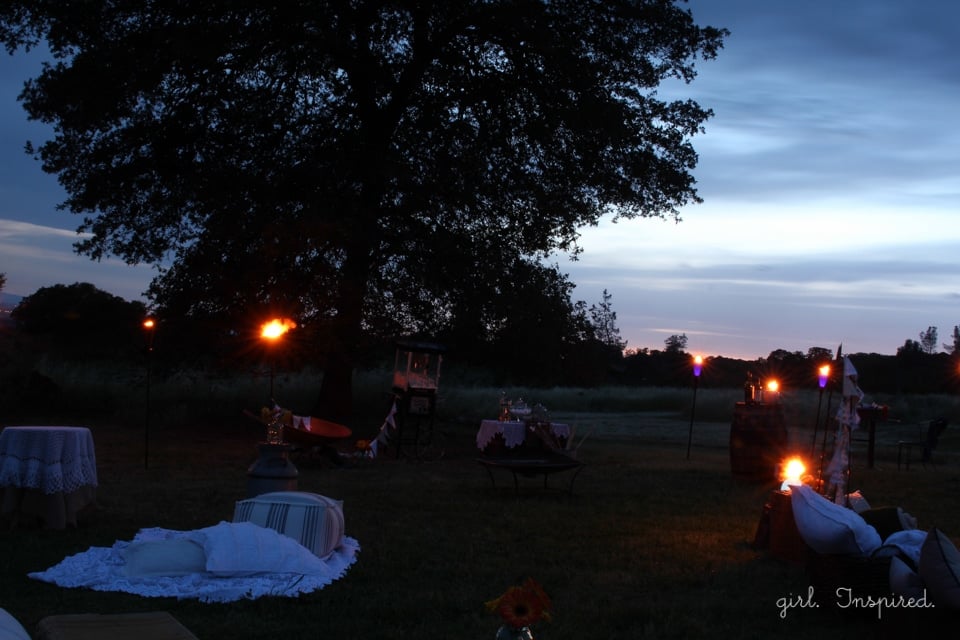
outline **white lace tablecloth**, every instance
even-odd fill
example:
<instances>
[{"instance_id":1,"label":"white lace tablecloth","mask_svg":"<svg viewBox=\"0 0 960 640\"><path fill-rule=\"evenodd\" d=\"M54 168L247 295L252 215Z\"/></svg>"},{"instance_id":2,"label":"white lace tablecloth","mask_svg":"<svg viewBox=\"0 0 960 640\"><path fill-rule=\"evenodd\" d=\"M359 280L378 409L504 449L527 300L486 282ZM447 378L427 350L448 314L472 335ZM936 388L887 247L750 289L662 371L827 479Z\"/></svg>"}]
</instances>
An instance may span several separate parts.
<instances>
[{"instance_id":1,"label":"white lace tablecloth","mask_svg":"<svg viewBox=\"0 0 960 640\"><path fill-rule=\"evenodd\" d=\"M4 428L0 435L0 487L12 487L38 490L47 495L58 493L70 494L84 487L96 487L98 483L95 451L92 435L88 428L65 426L18 426Z\"/></svg>"},{"instance_id":2,"label":"white lace tablecloth","mask_svg":"<svg viewBox=\"0 0 960 640\"><path fill-rule=\"evenodd\" d=\"M526 426L525 422L514 421L482 420L476 438L476 442L479 449L484 450L493 438L498 434L502 434L505 444L509 448L517 447L524 442L526 435ZM558 438L569 438L570 432L569 425L560 423L550 423L551 432Z\"/></svg>"}]
</instances>

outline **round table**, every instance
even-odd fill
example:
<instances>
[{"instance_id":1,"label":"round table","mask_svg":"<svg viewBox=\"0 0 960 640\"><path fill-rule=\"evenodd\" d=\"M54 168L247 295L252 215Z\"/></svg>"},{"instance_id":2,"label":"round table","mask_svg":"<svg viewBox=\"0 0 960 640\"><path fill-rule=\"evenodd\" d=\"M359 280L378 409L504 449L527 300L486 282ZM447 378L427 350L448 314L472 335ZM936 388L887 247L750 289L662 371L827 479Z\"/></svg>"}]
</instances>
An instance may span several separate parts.
<instances>
[{"instance_id":1,"label":"round table","mask_svg":"<svg viewBox=\"0 0 960 640\"><path fill-rule=\"evenodd\" d=\"M75 526L77 512L95 501L95 491L98 484L94 443L91 431L87 427L65 426L12 426L4 428L0 434L0 489L3 493L2 514L31 515L40 517L48 528L62 529L68 524Z\"/></svg>"}]
</instances>

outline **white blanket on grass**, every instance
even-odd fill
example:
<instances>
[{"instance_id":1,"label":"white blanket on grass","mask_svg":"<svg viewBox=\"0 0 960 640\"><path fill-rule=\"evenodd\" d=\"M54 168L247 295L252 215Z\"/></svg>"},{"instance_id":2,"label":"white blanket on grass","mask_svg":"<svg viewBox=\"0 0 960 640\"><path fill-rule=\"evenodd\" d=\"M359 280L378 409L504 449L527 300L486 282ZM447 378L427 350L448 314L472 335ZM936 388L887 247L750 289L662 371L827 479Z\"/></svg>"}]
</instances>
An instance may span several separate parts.
<instances>
[{"instance_id":1,"label":"white blanket on grass","mask_svg":"<svg viewBox=\"0 0 960 640\"><path fill-rule=\"evenodd\" d=\"M29 573L28 577L66 587L83 587L101 591L119 591L149 597L175 597L179 599L197 599L203 602L225 602L269 596L293 597L320 589L343 576L355 559L360 547L357 541L345 536L341 545L325 558L319 558L296 541L271 529L247 522L235 523L222 522L215 526L192 531L177 531L158 528L141 529L131 541L118 541L111 547L91 547L86 551L69 557L45 571Z\"/></svg>"}]
</instances>

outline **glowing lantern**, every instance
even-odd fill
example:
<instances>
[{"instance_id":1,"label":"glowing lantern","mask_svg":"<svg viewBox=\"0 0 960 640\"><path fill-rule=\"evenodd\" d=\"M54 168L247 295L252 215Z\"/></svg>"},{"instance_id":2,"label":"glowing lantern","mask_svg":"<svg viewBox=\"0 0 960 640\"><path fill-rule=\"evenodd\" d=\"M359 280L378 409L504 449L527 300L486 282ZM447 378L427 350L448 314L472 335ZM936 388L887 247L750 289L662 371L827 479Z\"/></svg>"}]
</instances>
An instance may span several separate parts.
<instances>
[{"instance_id":1,"label":"glowing lantern","mask_svg":"<svg viewBox=\"0 0 960 640\"><path fill-rule=\"evenodd\" d=\"M802 477L806 470L806 467L800 458L789 458L783 466L782 474L782 483L780 489L781 491L790 492L790 485L797 485L802 484Z\"/></svg>"}]
</instances>

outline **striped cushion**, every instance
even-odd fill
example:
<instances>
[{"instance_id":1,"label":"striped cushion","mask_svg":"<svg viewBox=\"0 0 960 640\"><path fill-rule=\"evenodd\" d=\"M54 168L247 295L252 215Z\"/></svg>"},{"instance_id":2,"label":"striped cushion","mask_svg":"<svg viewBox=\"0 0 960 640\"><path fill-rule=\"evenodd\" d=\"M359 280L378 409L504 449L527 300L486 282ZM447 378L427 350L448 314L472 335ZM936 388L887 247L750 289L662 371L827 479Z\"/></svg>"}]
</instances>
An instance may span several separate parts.
<instances>
[{"instance_id":1,"label":"striped cushion","mask_svg":"<svg viewBox=\"0 0 960 640\"><path fill-rule=\"evenodd\" d=\"M341 544L344 533L344 520L342 502L317 494L305 492L288 491L267 493L236 503L233 522L252 522L261 526L267 527L292 538L321 558L325 558Z\"/></svg>"}]
</instances>

